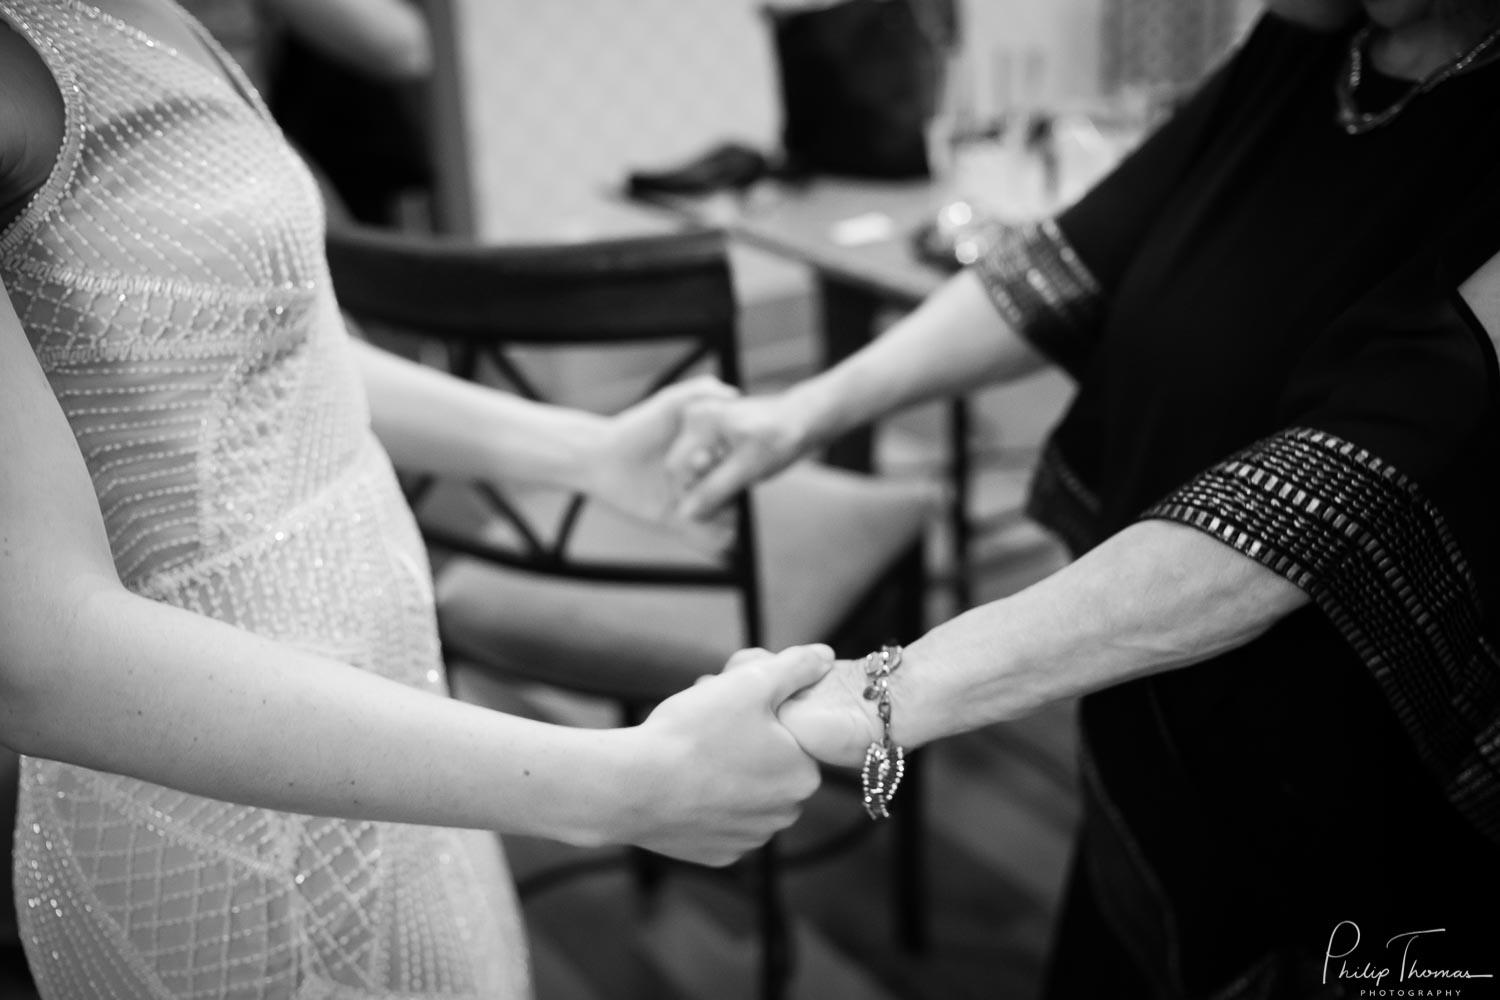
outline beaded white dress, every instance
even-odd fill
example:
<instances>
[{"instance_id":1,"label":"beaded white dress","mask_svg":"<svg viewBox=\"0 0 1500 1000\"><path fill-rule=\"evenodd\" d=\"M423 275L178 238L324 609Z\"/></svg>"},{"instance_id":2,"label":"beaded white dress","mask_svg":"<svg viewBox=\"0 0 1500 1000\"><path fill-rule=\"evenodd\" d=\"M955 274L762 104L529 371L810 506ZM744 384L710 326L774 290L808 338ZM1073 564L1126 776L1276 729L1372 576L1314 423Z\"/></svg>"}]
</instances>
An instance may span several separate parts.
<instances>
[{"instance_id":1,"label":"beaded white dress","mask_svg":"<svg viewBox=\"0 0 1500 1000\"><path fill-rule=\"evenodd\" d=\"M221 74L78 0L0 0L0 15L38 50L65 98L66 139L54 173L19 218L0 234L0 274L87 461L121 579L134 591L437 693L444 690L424 552L385 455L369 431L367 409L323 259L321 202L315 186L237 70L197 25L192 28L224 65ZM96 998L510 998L528 994L525 948L508 870L494 835L291 815L219 802L56 762L24 760L15 858L16 900L26 952L46 1000Z\"/></svg>"}]
</instances>

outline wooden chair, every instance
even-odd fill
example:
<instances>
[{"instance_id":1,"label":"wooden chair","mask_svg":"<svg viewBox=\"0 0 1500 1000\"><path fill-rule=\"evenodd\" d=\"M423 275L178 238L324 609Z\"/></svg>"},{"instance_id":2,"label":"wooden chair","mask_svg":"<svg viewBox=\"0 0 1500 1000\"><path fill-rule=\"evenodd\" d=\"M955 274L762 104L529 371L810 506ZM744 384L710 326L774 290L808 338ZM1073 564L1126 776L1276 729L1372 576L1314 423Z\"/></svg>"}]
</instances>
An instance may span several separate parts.
<instances>
[{"instance_id":1,"label":"wooden chair","mask_svg":"<svg viewBox=\"0 0 1500 1000\"><path fill-rule=\"evenodd\" d=\"M923 536L940 499L928 484L887 480L806 463L751 491L738 502L738 540L724 559L693 551L664 529L638 523L582 498L503 493L485 484L426 480L412 491L415 511L434 552L439 623L455 693L482 700L495 679L539 683L620 701L636 720L655 703L720 668L732 651L829 640L846 656L861 653L886 638L910 639L921 632ZM611 376L642 367L643 348L656 369L640 381L640 396L704 367L737 384L736 306L721 234L700 231L580 244L491 247L348 228L329 235L328 259L342 307L378 340L394 331L445 347L451 370L467 378L503 380L528 397L544 398L540 379L512 354L600 348L621 352ZM790 971L789 938L776 875L775 843L755 857L755 887L762 937L762 994L779 996ZM920 796L910 768L897 825L897 916L909 943L921 939Z\"/></svg>"}]
</instances>

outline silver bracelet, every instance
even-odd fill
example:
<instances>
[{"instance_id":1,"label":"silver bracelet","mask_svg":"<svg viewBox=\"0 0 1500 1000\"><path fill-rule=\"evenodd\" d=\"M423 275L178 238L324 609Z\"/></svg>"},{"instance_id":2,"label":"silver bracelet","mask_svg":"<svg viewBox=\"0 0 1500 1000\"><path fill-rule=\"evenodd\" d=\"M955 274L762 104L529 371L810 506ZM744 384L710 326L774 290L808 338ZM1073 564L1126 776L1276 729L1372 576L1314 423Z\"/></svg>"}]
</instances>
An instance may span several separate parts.
<instances>
[{"instance_id":1,"label":"silver bracelet","mask_svg":"<svg viewBox=\"0 0 1500 1000\"><path fill-rule=\"evenodd\" d=\"M888 807L904 775L905 749L893 741L891 734L891 703L888 681L890 675L901 665L903 649L899 644L887 644L864 658L863 665L866 681L863 698L877 703L877 711L882 723L882 737L868 745L861 773L864 806L872 821L889 817Z\"/></svg>"}]
</instances>

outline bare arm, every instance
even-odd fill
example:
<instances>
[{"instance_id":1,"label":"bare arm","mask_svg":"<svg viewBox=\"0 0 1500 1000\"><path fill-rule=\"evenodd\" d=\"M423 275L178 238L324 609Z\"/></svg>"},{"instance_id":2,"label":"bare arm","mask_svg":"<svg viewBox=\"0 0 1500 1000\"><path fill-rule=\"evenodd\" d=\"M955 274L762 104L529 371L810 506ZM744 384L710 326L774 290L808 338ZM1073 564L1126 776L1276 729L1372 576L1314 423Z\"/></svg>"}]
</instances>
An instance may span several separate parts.
<instances>
[{"instance_id":1,"label":"bare arm","mask_svg":"<svg viewBox=\"0 0 1500 1000\"><path fill-rule=\"evenodd\" d=\"M1003 320L990 301L976 273L966 270L953 278L915 310L880 337L842 363L788 390L788 405L798 413L808 438L822 444L848 431L915 404L962 393L981 385L1007 381L1042 369L1048 361Z\"/></svg>"},{"instance_id":2,"label":"bare arm","mask_svg":"<svg viewBox=\"0 0 1500 1000\"><path fill-rule=\"evenodd\" d=\"M609 420L592 413L539 404L512 394L492 390L407 360L358 339L352 340L369 399L373 428L398 467L441 475L468 476L502 470L510 479L566 489L589 491L593 459L604 449Z\"/></svg>"},{"instance_id":3,"label":"bare arm","mask_svg":"<svg viewBox=\"0 0 1500 1000\"><path fill-rule=\"evenodd\" d=\"M1195 664L1251 641L1309 600L1293 583L1198 530L1164 521L1145 521L1127 528L1055 574L1009 598L976 608L932 630L910 648L913 669L907 678L909 736L919 744L993 721L1018 717L1054 700L1092 692L1133 678Z\"/></svg>"},{"instance_id":4,"label":"bare arm","mask_svg":"<svg viewBox=\"0 0 1500 1000\"><path fill-rule=\"evenodd\" d=\"M0 296L0 594L0 741L22 752L126 774L213 797L292 811L523 832L581 843L630 842L707 861L726 862L791 821L817 776L770 714L781 697L822 675L827 662L803 649L727 674L667 702L640 728L597 732L545 726L426 694L126 591L116 576L91 483L68 426L5 298Z\"/></svg>"},{"instance_id":5,"label":"bare arm","mask_svg":"<svg viewBox=\"0 0 1500 1000\"><path fill-rule=\"evenodd\" d=\"M1054 575L1013 596L978 607L935 628L906 648L905 663L892 678L893 735L902 745L915 746L994 722L1019 717L1051 701L1095 691L1130 679L1197 663L1251 641L1309 600L1303 592L1282 577L1197 530L1164 521L1145 521L1127 528ZM780 715L812 754L835 763L856 765L879 727L870 705L860 697L862 681L858 662L841 662L819 686L789 702Z\"/></svg>"},{"instance_id":6,"label":"bare arm","mask_svg":"<svg viewBox=\"0 0 1500 1000\"><path fill-rule=\"evenodd\" d=\"M693 518L718 509L742 489L781 470L797 458L855 428L911 405L963 392L983 384L1003 382L1040 370L1048 361L1001 317L975 273L961 272L879 338L843 362L776 395L700 402L689 407L686 429L667 460L675 475L692 484L683 502L683 514ZM709 457L716 447L727 450L716 463Z\"/></svg>"},{"instance_id":7,"label":"bare arm","mask_svg":"<svg viewBox=\"0 0 1500 1000\"><path fill-rule=\"evenodd\" d=\"M1335 434L1321 445L1275 435L1234 456L1241 473L1211 480L1233 497L1222 510L1239 535L1234 547L1187 524L1155 519L1133 523L1054 575L1012 596L974 609L934 629L907 647L907 663L893 677L894 733L899 742L918 745L992 722L1020 716L1050 701L1087 693L1149 674L1190 666L1248 643L1312 599L1307 590L1257 560L1272 551L1294 554L1302 582L1352 615L1382 615L1390 605L1350 598L1350 579L1442 580L1449 564L1423 562L1428 537L1448 537L1439 512L1402 467L1432 475L1464 454L1454 445L1484 428L1490 395L1479 346L1465 320L1450 311L1448 321L1414 329L1398 322L1385 332L1359 320L1363 353L1356 362L1340 358L1342 377L1332 379L1318 361L1301 378L1336 387L1334 395L1301 396L1293 422L1345 424L1340 409L1368 412L1370 395L1388 407L1383 371L1396 364L1413 402L1394 409L1390 427L1423 429L1412 442L1399 435L1386 439L1404 460L1395 465L1365 454ZM789 703L781 714L812 753L832 762L855 764L877 728L869 703L862 700L858 663L841 663L820 685ZM1458 292L1493 340L1500 329L1500 256L1495 256L1459 285ZM1421 628L1440 634L1453 627L1445 616L1460 614L1464 602L1433 600ZM1268 521L1227 512L1252 509L1297 526L1292 537L1267 532ZM1426 402L1446 393L1454 404L1439 414ZM1316 515L1297 505L1303 494L1316 498ZM1434 269L1417 262L1410 269L1425 282ZM1395 481L1389 494L1371 494ZM1369 387L1357 393L1363 372ZM1262 476L1272 466L1282 475Z\"/></svg>"},{"instance_id":8,"label":"bare arm","mask_svg":"<svg viewBox=\"0 0 1500 1000\"><path fill-rule=\"evenodd\" d=\"M704 551L718 551L731 539L732 519L726 516L704 519L681 517L678 513L678 485L666 465L666 453L681 431L683 410L695 400L732 398L736 392L709 376L675 384L618 415L606 417L576 409L539 404L510 393L490 389L401 358L362 341L354 341L369 397L374 429L400 469L495 482L525 482L586 493L644 520L665 523Z\"/></svg>"}]
</instances>

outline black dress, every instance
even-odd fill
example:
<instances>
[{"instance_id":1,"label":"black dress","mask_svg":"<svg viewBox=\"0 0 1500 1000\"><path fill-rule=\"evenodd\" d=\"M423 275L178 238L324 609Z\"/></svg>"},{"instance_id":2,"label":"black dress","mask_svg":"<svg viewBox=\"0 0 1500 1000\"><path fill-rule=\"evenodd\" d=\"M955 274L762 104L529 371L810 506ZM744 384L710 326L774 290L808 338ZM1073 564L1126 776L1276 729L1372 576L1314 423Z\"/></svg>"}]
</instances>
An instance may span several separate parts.
<instances>
[{"instance_id":1,"label":"black dress","mask_svg":"<svg viewBox=\"0 0 1500 1000\"><path fill-rule=\"evenodd\" d=\"M1415 97L1388 125L1350 136L1335 123L1335 84L1352 36L1313 32L1267 16L1233 56L1166 125L1080 202L975 266L999 310L1079 381L1075 402L1053 434L1033 490L1032 511L1080 552L1143 517L1173 520L1207 532L1300 585L1314 600L1254 642L1211 661L1089 695L1081 708L1086 817L1051 985L1056 996L1352 996L1377 984L1352 976L1365 964L1392 969L1381 989L1463 985L1465 997L1484 996L1495 980L1397 981L1405 932L1446 928L1417 938L1404 956L1420 969L1500 973L1500 635L1495 488L1500 462L1500 382L1490 341L1457 292L1460 283L1500 249L1500 63L1476 68ZM1366 70L1357 97L1370 108L1388 105L1412 86Z\"/></svg>"}]
</instances>

